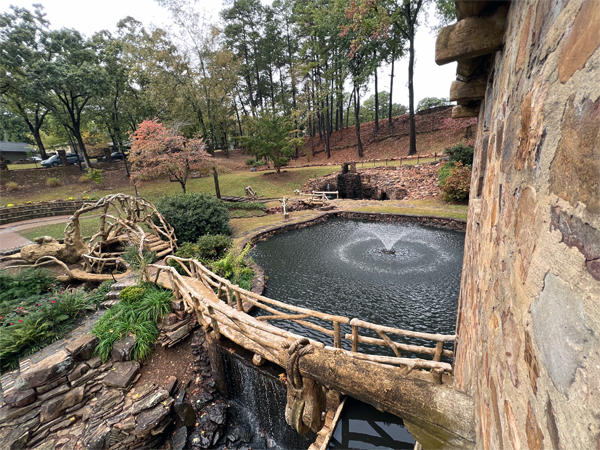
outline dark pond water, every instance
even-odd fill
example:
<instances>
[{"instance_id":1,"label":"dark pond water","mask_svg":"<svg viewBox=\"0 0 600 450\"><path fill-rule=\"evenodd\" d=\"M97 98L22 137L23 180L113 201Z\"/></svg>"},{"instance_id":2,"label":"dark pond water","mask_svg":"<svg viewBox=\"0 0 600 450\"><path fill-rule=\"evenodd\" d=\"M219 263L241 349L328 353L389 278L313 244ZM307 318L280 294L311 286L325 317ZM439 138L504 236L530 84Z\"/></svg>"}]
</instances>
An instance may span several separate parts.
<instances>
[{"instance_id":1,"label":"dark pond water","mask_svg":"<svg viewBox=\"0 0 600 450\"><path fill-rule=\"evenodd\" d=\"M464 245L464 233L415 225L352 220L333 219L324 223L278 235L257 244L250 255L263 267L268 278L265 295L290 304L397 328L433 333L454 334ZM273 324L332 345L332 338L294 323L279 321ZM363 350L369 349L378 353L393 355L388 349L361 344ZM401 342L424 344L418 340L393 338ZM344 339L343 346L350 349L350 342ZM351 332L349 327L343 327L343 334ZM394 250L393 254L382 253L382 250ZM369 335L368 331L361 328L361 334Z\"/></svg>"}]
</instances>

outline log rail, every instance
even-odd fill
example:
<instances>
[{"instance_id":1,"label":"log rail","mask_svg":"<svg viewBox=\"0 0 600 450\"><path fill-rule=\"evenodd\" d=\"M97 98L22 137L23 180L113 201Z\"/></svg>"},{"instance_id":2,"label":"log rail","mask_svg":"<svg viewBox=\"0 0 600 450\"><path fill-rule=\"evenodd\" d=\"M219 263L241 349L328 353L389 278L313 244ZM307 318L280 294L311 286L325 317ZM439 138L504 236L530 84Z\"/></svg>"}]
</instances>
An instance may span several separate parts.
<instances>
[{"instance_id":1,"label":"log rail","mask_svg":"<svg viewBox=\"0 0 600 450\"><path fill-rule=\"evenodd\" d=\"M201 324L210 322L217 335L221 326L228 327L242 334L246 340L255 341L252 350L259 348L264 351L256 352L275 363L282 364L277 351L273 353L274 343L278 348L276 337L295 340L301 337L271 324L272 321L287 321L321 333L333 340L328 342L316 342L318 346L329 350L340 351L355 359L400 367L405 375L416 369L431 371L434 382L440 385L443 373L452 374L452 365L442 361L442 357L453 358L454 352L443 348L445 342L454 342L456 336L418 332L378 325L358 319L325 313L284 303L243 289L209 270L196 260L169 256L164 260L169 266L151 265L156 271L154 283L166 275L176 295L182 298L198 313ZM359 343L390 348L395 356L386 356L368 353L368 349L359 348ZM389 336L414 338L433 343L433 348L422 345L412 345L395 341ZM199 284L205 288L204 293L214 294L218 301L208 301L202 293L197 291ZM245 313L253 306L268 314L254 317ZM426 355L432 359L406 357L402 352ZM361 328L378 334L379 338L360 335ZM351 327L351 333L342 335L342 325ZM349 349L342 348L345 340Z\"/></svg>"}]
</instances>

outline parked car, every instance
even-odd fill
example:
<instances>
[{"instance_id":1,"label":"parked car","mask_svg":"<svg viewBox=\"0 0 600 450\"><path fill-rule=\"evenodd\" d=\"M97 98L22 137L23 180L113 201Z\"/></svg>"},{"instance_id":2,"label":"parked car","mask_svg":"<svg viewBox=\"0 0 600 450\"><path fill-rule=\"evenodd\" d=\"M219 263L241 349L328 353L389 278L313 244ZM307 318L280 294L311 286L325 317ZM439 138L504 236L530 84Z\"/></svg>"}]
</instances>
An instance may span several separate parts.
<instances>
[{"instance_id":1,"label":"parked car","mask_svg":"<svg viewBox=\"0 0 600 450\"><path fill-rule=\"evenodd\" d=\"M56 167L62 164L59 156L60 155L56 154L41 162L42 167ZM69 165L71 165L80 162L84 162L83 157L74 153L67 153L66 155Z\"/></svg>"},{"instance_id":2,"label":"parked car","mask_svg":"<svg viewBox=\"0 0 600 450\"><path fill-rule=\"evenodd\" d=\"M26 158L26 161L33 162L41 162L42 160L42 158L35 156L31 157Z\"/></svg>"},{"instance_id":3,"label":"parked car","mask_svg":"<svg viewBox=\"0 0 600 450\"><path fill-rule=\"evenodd\" d=\"M124 158L123 153L116 151L117 152L112 152L111 155L112 160L123 160ZM102 159L103 163L107 161L107 159L105 155Z\"/></svg>"}]
</instances>

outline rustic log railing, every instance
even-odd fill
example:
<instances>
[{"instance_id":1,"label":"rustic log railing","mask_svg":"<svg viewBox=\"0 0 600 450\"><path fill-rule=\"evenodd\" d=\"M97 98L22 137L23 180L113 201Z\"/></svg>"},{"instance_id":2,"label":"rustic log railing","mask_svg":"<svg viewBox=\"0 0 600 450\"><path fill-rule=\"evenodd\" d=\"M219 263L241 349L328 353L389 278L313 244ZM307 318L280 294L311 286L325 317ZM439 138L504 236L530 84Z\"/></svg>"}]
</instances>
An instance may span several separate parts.
<instances>
[{"instance_id":1,"label":"rustic log railing","mask_svg":"<svg viewBox=\"0 0 600 450\"><path fill-rule=\"evenodd\" d=\"M455 335L433 334L406 330L379 325L357 319L350 319L343 316L328 314L301 307L291 305L245 290L212 272L195 259L189 259L169 256L164 260L173 266L151 265L157 270L154 281L158 281L161 273L166 273L176 295L183 298L191 307L205 316L198 318L212 323L212 327L218 335L220 325L224 325L233 329L251 341L268 351L261 356L280 364L279 349L273 353L275 347L282 348L278 344L279 339L297 339L302 337L269 324L268 321L281 320L288 321L319 332L333 338L333 346L328 346L324 343L318 343L319 347L342 352L356 359L383 364L401 366L405 375L415 369L430 370L437 385L441 383L443 372L452 373L452 365L442 361L442 357L452 358L455 354L450 350L444 349L444 342L454 342ZM391 348L395 356L386 356L368 353L359 347L359 343ZM389 336L405 336L435 343L434 347L407 344L394 341ZM194 289L193 282L199 282L223 303L212 301ZM252 306L260 309L269 314L253 317L244 313ZM402 352L432 356L432 360L402 356ZM367 336L360 335L360 329L370 330L378 335L380 339ZM342 325L351 327L351 334L342 334ZM350 350L344 349L342 345L343 340L349 341ZM327 326L318 325L310 320L316 320ZM182 277L179 270L188 275Z\"/></svg>"}]
</instances>

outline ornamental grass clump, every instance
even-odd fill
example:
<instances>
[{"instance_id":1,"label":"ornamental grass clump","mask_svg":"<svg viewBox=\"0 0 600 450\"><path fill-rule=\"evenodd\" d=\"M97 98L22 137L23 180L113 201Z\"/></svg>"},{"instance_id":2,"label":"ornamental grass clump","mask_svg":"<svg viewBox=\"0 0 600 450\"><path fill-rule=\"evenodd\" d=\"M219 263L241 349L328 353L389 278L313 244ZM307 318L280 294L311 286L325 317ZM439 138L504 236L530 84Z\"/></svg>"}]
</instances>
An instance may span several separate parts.
<instances>
[{"instance_id":1,"label":"ornamental grass clump","mask_svg":"<svg viewBox=\"0 0 600 450\"><path fill-rule=\"evenodd\" d=\"M152 284L142 284L125 288L120 295L121 300L106 313L96 325L92 331L100 340L95 352L101 357L102 361L106 361L110 356L114 343L128 336L134 337L133 358L137 360L145 360L152 352L152 346L158 338L159 334L157 323L161 318L170 312L170 302L173 297L171 291L164 290Z\"/></svg>"},{"instance_id":2,"label":"ornamental grass clump","mask_svg":"<svg viewBox=\"0 0 600 450\"><path fill-rule=\"evenodd\" d=\"M45 183L47 187L59 187L61 184L60 180L58 178L54 177L50 177L48 178L47 178Z\"/></svg>"},{"instance_id":3,"label":"ornamental grass clump","mask_svg":"<svg viewBox=\"0 0 600 450\"><path fill-rule=\"evenodd\" d=\"M19 187L17 183L12 181L10 181L5 183L5 188L9 191L13 191L18 190Z\"/></svg>"}]
</instances>

